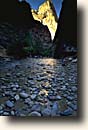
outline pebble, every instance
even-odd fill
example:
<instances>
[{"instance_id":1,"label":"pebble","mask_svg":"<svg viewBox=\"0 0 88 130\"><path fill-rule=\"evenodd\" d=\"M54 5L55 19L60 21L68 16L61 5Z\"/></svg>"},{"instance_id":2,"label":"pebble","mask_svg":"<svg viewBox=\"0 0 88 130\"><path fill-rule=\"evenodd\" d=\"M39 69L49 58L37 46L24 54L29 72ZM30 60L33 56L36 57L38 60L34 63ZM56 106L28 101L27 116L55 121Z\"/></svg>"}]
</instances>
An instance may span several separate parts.
<instances>
[{"instance_id":1,"label":"pebble","mask_svg":"<svg viewBox=\"0 0 88 130\"><path fill-rule=\"evenodd\" d=\"M16 76L19 77L21 76L21 73L16 73Z\"/></svg>"},{"instance_id":2,"label":"pebble","mask_svg":"<svg viewBox=\"0 0 88 130\"><path fill-rule=\"evenodd\" d=\"M12 83L11 88L19 88L19 85L17 84L13 84Z\"/></svg>"},{"instance_id":3,"label":"pebble","mask_svg":"<svg viewBox=\"0 0 88 130\"><path fill-rule=\"evenodd\" d=\"M41 105L37 104L36 104L32 106L31 110L34 111L40 112L41 110Z\"/></svg>"},{"instance_id":4,"label":"pebble","mask_svg":"<svg viewBox=\"0 0 88 130\"><path fill-rule=\"evenodd\" d=\"M3 116L9 116L10 115L9 112L5 112L4 111Z\"/></svg>"},{"instance_id":5,"label":"pebble","mask_svg":"<svg viewBox=\"0 0 88 130\"><path fill-rule=\"evenodd\" d=\"M11 111L11 115L14 116L15 114L15 112L13 111Z\"/></svg>"},{"instance_id":6,"label":"pebble","mask_svg":"<svg viewBox=\"0 0 88 130\"><path fill-rule=\"evenodd\" d=\"M51 114L51 109L50 108L46 108L42 111L42 115L45 116L50 116Z\"/></svg>"},{"instance_id":7,"label":"pebble","mask_svg":"<svg viewBox=\"0 0 88 130\"><path fill-rule=\"evenodd\" d=\"M73 60L72 59L72 63L76 63L77 62L77 58Z\"/></svg>"},{"instance_id":8,"label":"pebble","mask_svg":"<svg viewBox=\"0 0 88 130\"><path fill-rule=\"evenodd\" d=\"M4 95L5 93L5 96L10 96L10 92L9 91L5 91Z\"/></svg>"},{"instance_id":9,"label":"pebble","mask_svg":"<svg viewBox=\"0 0 88 130\"><path fill-rule=\"evenodd\" d=\"M75 98L73 96L67 96L67 100L71 101Z\"/></svg>"},{"instance_id":10,"label":"pebble","mask_svg":"<svg viewBox=\"0 0 88 130\"><path fill-rule=\"evenodd\" d=\"M33 77L29 77L26 79L30 80L33 80Z\"/></svg>"},{"instance_id":11,"label":"pebble","mask_svg":"<svg viewBox=\"0 0 88 130\"><path fill-rule=\"evenodd\" d=\"M17 84L15 84L15 88L19 88L19 85Z\"/></svg>"},{"instance_id":12,"label":"pebble","mask_svg":"<svg viewBox=\"0 0 88 130\"><path fill-rule=\"evenodd\" d=\"M25 114L20 113L20 117L25 117Z\"/></svg>"},{"instance_id":13,"label":"pebble","mask_svg":"<svg viewBox=\"0 0 88 130\"><path fill-rule=\"evenodd\" d=\"M35 86L33 89L32 87L32 91L37 91L38 90Z\"/></svg>"},{"instance_id":14,"label":"pebble","mask_svg":"<svg viewBox=\"0 0 88 130\"><path fill-rule=\"evenodd\" d=\"M56 96L57 101L58 100L61 100L62 98L62 97L58 95L59 96Z\"/></svg>"},{"instance_id":15,"label":"pebble","mask_svg":"<svg viewBox=\"0 0 88 130\"><path fill-rule=\"evenodd\" d=\"M21 98L28 98L29 95L27 93L23 92L21 92L20 95Z\"/></svg>"},{"instance_id":16,"label":"pebble","mask_svg":"<svg viewBox=\"0 0 88 130\"><path fill-rule=\"evenodd\" d=\"M77 105L75 105L71 103L70 105L69 103L69 107L70 107L74 110L76 111L77 109Z\"/></svg>"},{"instance_id":17,"label":"pebble","mask_svg":"<svg viewBox=\"0 0 88 130\"><path fill-rule=\"evenodd\" d=\"M4 86L1 86L1 89L6 89L8 87Z\"/></svg>"},{"instance_id":18,"label":"pebble","mask_svg":"<svg viewBox=\"0 0 88 130\"><path fill-rule=\"evenodd\" d=\"M17 102L20 98L19 95L17 95L14 97Z\"/></svg>"},{"instance_id":19,"label":"pebble","mask_svg":"<svg viewBox=\"0 0 88 130\"><path fill-rule=\"evenodd\" d=\"M1 91L0 89L1 94L0 97L1 99L8 98L6 103L3 103L5 102L1 100L4 107L1 104L0 107L0 115L5 115L28 116L65 116L74 115L74 112L77 112L77 92L76 73L76 68L72 62L74 63L78 62L76 60L72 58L69 61L68 59L64 60L65 62L65 69L63 65L62 67L62 62L58 62L58 59L54 67L46 63L42 62L42 59L38 59L38 61L37 62L33 61L34 59L29 62L30 61L29 57L28 60L24 59L16 61L14 62L19 62L21 67L13 70L11 69L9 70L11 71L6 71L5 76L5 78L3 74L0 78ZM65 110L63 112L63 109L65 109L64 104L65 103L68 108ZM16 107L14 111L14 107L17 102L17 109ZM61 106L62 104L64 108L61 108L60 104ZM6 74L10 72L11 74L12 75ZM36 63L38 63L41 65L36 65ZM27 68L28 64L30 69ZM4 71L5 71L5 69L1 69ZM30 70L34 69L35 70L31 71ZM43 91L41 90L43 89L46 91ZM43 92L41 94L40 91L41 91ZM14 60L10 62L12 63ZM13 80L12 78L11 76L13 76ZM67 75L68 77L65 76ZM8 109L11 108L13 109ZM25 67L26 65L26 69ZM17 73L17 77L16 75ZM20 85L21 83L21 87Z\"/></svg>"},{"instance_id":20,"label":"pebble","mask_svg":"<svg viewBox=\"0 0 88 130\"><path fill-rule=\"evenodd\" d=\"M9 99L7 102L6 100L6 106L10 108L12 108L14 106L13 101L12 103Z\"/></svg>"},{"instance_id":21,"label":"pebble","mask_svg":"<svg viewBox=\"0 0 88 130\"><path fill-rule=\"evenodd\" d=\"M71 108L67 108L65 111L61 112L60 113L61 116L67 116L72 115L73 111Z\"/></svg>"},{"instance_id":22,"label":"pebble","mask_svg":"<svg viewBox=\"0 0 88 130\"><path fill-rule=\"evenodd\" d=\"M17 91L17 89L15 88L11 89L14 91Z\"/></svg>"},{"instance_id":23,"label":"pebble","mask_svg":"<svg viewBox=\"0 0 88 130\"><path fill-rule=\"evenodd\" d=\"M62 86L60 89L60 90L65 91L67 90L66 86Z\"/></svg>"},{"instance_id":24,"label":"pebble","mask_svg":"<svg viewBox=\"0 0 88 130\"><path fill-rule=\"evenodd\" d=\"M32 85L36 85L35 84L33 81L29 80L27 82Z\"/></svg>"},{"instance_id":25,"label":"pebble","mask_svg":"<svg viewBox=\"0 0 88 130\"><path fill-rule=\"evenodd\" d=\"M70 62L72 59L72 57L68 58L69 60Z\"/></svg>"},{"instance_id":26,"label":"pebble","mask_svg":"<svg viewBox=\"0 0 88 130\"><path fill-rule=\"evenodd\" d=\"M41 81L47 78L45 77L39 77L38 79L37 77L37 81Z\"/></svg>"},{"instance_id":27,"label":"pebble","mask_svg":"<svg viewBox=\"0 0 88 130\"><path fill-rule=\"evenodd\" d=\"M62 98L62 97L58 95L56 96L48 96L48 97L50 101L61 100Z\"/></svg>"},{"instance_id":28,"label":"pebble","mask_svg":"<svg viewBox=\"0 0 88 130\"><path fill-rule=\"evenodd\" d=\"M54 72L52 70L48 70L45 72L52 74Z\"/></svg>"},{"instance_id":29,"label":"pebble","mask_svg":"<svg viewBox=\"0 0 88 130\"><path fill-rule=\"evenodd\" d=\"M74 92L78 91L77 90L77 86L76 88L75 86L70 89Z\"/></svg>"},{"instance_id":30,"label":"pebble","mask_svg":"<svg viewBox=\"0 0 88 130\"><path fill-rule=\"evenodd\" d=\"M37 95L36 94L32 94L31 97L32 100L36 99Z\"/></svg>"},{"instance_id":31,"label":"pebble","mask_svg":"<svg viewBox=\"0 0 88 130\"><path fill-rule=\"evenodd\" d=\"M3 112L3 110L1 110L0 113L1 115Z\"/></svg>"},{"instance_id":32,"label":"pebble","mask_svg":"<svg viewBox=\"0 0 88 130\"><path fill-rule=\"evenodd\" d=\"M54 102L53 107L52 105L51 116L56 116L58 111L59 111L58 104L57 102Z\"/></svg>"},{"instance_id":33,"label":"pebble","mask_svg":"<svg viewBox=\"0 0 88 130\"><path fill-rule=\"evenodd\" d=\"M35 111L31 112L28 116L40 117L41 117L41 113L37 112L38 111Z\"/></svg>"},{"instance_id":34,"label":"pebble","mask_svg":"<svg viewBox=\"0 0 88 130\"><path fill-rule=\"evenodd\" d=\"M2 105L1 107L0 105L0 112L3 108Z\"/></svg>"},{"instance_id":35,"label":"pebble","mask_svg":"<svg viewBox=\"0 0 88 130\"><path fill-rule=\"evenodd\" d=\"M25 101L25 103L30 105L31 101L31 99L30 98L26 98Z\"/></svg>"},{"instance_id":36,"label":"pebble","mask_svg":"<svg viewBox=\"0 0 88 130\"><path fill-rule=\"evenodd\" d=\"M62 96L66 98L66 97L69 95L65 94Z\"/></svg>"},{"instance_id":37,"label":"pebble","mask_svg":"<svg viewBox=\"0 0 88 130\"><path fill-rule=\"evenodd\" d=\"M9 73L7 73L6 76L9 77L12 75Z\"/></svg>"}]
</instances>

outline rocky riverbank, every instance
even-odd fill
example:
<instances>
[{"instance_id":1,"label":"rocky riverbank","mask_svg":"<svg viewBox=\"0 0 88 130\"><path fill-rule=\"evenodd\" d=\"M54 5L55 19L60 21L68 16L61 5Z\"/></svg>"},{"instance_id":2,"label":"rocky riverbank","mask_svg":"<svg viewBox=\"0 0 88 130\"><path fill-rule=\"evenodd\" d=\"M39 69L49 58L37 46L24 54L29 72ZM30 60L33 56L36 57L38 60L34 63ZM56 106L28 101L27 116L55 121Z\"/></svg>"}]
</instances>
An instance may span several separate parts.
<instances>
[{"instance_id":1,"label":"rocky riverbank","mask_svg":"<svg viewBox=\"0 0 88 130\"><path fill-rule=\"evenodd\" d=\"M29 58L18 60L7 58L0 58L0 115L9 116L40 116L38 117L47 116L77 116L77 59L72 57L66 57L68 58L61 59L41 58Z\"/></svg>"}]
</instances>

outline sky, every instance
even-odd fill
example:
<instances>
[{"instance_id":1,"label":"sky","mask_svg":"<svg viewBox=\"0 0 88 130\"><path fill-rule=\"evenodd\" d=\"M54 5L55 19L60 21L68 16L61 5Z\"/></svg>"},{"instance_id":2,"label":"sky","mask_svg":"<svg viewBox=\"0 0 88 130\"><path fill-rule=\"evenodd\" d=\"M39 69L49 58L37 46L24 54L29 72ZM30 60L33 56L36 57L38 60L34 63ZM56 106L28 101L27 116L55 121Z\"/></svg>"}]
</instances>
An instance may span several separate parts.
<instances>
[{"instance_id":1,"label":"sky","mask_svg":"<svg viewBox=\"0 0 88 130\"><path fill-rule=\"evenodd\" d=\"M39 6L40 5L46 0L26 0L29 4L30 2L31 8L32 8L37 10ZM62 6L62 0L52 0L53 3L57 14L59 18L60 11ZM21 1L22 0L20 0L20 1Z\"/></svg>"}]
</instances>

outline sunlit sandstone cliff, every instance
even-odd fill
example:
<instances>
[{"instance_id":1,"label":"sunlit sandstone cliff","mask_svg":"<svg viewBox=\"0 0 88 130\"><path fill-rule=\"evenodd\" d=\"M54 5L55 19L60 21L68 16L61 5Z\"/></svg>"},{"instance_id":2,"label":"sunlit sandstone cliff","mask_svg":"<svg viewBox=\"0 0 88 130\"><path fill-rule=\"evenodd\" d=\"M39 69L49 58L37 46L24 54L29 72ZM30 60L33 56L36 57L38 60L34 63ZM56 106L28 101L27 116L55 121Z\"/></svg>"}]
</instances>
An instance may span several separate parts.
<instances>
[{"instance_id":1,"label":"sunlit sandstone cliff","mask_svg":"<svg viewBox=\"0 0 88 130\"><path fill-rule=\"evenodd\" d=\"M57 27L57 22L58 20L57 15L55 9L51 0L46 0L43 4L39 6L38 10L33 10L32 8L31 12L32 11L33 18L38 21L40 21L43 25L47 25L49 30L51 34L52 40L54 38Z\"/></svg>"}]
</instances>

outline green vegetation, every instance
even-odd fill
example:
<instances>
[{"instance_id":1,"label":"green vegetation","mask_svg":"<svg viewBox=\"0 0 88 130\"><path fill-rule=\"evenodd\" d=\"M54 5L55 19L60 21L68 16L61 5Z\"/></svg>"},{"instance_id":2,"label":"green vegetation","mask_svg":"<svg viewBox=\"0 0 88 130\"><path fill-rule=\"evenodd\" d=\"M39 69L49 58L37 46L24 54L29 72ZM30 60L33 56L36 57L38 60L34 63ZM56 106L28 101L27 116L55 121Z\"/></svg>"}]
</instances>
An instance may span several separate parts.
<instances>
[{"instance_id":1,"label":"green vegetation","mask_svg":"<svg viewBox=\"0 0 88 130\"><path fill-rule=\"evenodd\" d=\"M51 49L44 49L42 44L40 40L38 39L34 39L31 34L32 33L28 32L24 40L22 41L24 42L17 41L16 39L16 42L12 44L9 45L7 49L7 54L10 55L11 55L17 58L18 56L18 58L22 58L30 55L33 56L38 55L36 56L40 55L43 56L47 57L45 56L50 56L52 52L51 53Z\"/></svg>"},{"instance_id":2,"label":"green vegetation","mask_svg":"<svg viewBox=\"0 0 88 130\"><path fill-rule=\"evenodd\" d=\"M24 50L25 52L30 54L33 55L40 55L40 52L42 49L39 39L37 40L38 39L33 39L31 34L29 33L31 32L29 32L24 40L25 45Z\"/></svg>"}]
</instances>

